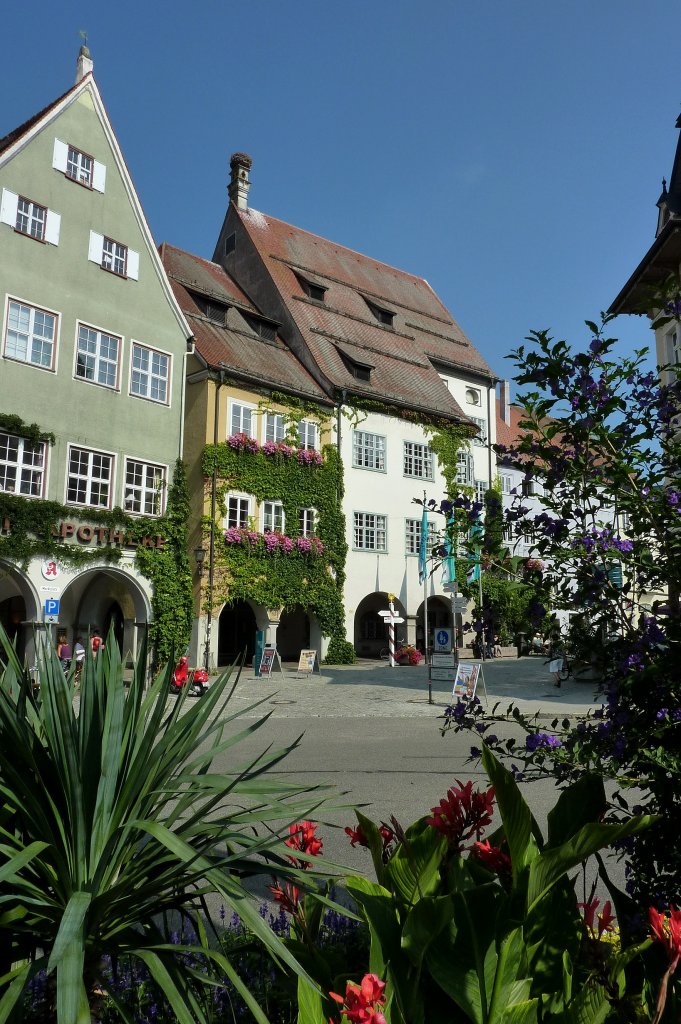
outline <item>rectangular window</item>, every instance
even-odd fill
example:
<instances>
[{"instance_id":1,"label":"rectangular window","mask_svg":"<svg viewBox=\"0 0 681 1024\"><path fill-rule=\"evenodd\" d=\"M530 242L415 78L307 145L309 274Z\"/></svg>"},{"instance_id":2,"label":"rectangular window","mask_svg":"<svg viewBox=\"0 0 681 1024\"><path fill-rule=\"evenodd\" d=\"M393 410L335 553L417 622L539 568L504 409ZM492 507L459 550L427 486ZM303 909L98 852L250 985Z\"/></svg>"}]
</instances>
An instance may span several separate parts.
<instances>
[{"instance_id":1,"label":"rectangular window","mask_svg":"<svg viewBox=\"0 0 681 1024\"><path fill-rule=\"evenodd\" d=\"M116 388L118 381L118 364L120 344L121 339L79 323L76 362L76 377L111 388Z\"/></svg>"},{"instance_id":2,"label":"rectangular window","mask_svg":"<svg viewBox=\"0 0 681 1024\"><path fill-rule=\"evenodd\" d=\"M500 478L501 484L501 490L503 494L510 494L512 489L512 476L508 474L502 474Z\"/></svg>"},{"instance_id":3,"label":"rectangular window","mask_svg":"<svg viewBox=\"0 0 681 1024\"><path fill-rule=\"evenodd\" d=\"M57 317L53 314L10 299L8 310L8 317L4 350L5 356L34 365L51 369L54 361Z\"/></svg>"},{"instance_id":4,"label":"rectangular window","mask_svg":"<svg viewBox=\"0 0 681 1024\"><path fill-rule=\"evenodd\" d=\"M354 548L362 550L387 551L387 516L360 512L354 512Z\"/></svg>"},{"instance_id":5,"label":"rectangular window","mask_svg":"<svg viewBox=\"0 0 681 1024\"><path fill-rule=\"evenodd\" d=\"M433 454L428 445L411 442L404 442L404 475L409 476L428 479L433 479Z\"/></svg>"},{"instance_id":6,"label":"rectangular window","mask_svg":"<svg viewBox=\"0 0 681 1024\"><path fill-rule=\"evenodd\" d=\"M309 537L315 534L316 511L311 508L302 508L299 513L299 529L301 537Z\"/></svg>"},{"instance_id":7,"label":"rectangular window","mask_svg":"<svg viewBox=\"0 0 681 1024\"><path fill-rule=\"evenodd\" d=\"M30 200L20 196L18 202L16 225L16 230L39 240L43 240L45 236L45 231L47 216L47 209L35 203Z\"/></svg>"},{"instance_id":8,"label":"rectangular window","mask_svg":"<svg viewBox=\"0 0 681 1024\"><path fill-rule=\"evenodd\" d=\"M167 403L168 395L170 368L170 359L168 355L133 342L132 348L130 393L136 396L146 398L159 403Z\"/></svg>"},{"instance_id":9,"label":"rectangular window","mask_svg":"<svg viewBox=\"0 0 681 1024\"><path fill-rule=\"evenodd\" d=\"M262 505L262 516L263 532L283 532L284 528L284 514L283 505L277 501L265 501Z\"/></svg>"},{"instance_id":10,"label":"rectangular window","mask_svg":"<svg viewBox=\"0 0 681 1024\"><path fill-rule=\"evenodd\" d=\"M109 238L104 237L102 251L102 260L101 264L103 268L120 276L126 277L128 249L128 247Z\"/></svg>"},{"instance_id":11,"label":"rectangular window","mask_svg":"<svg viewBox=\"0 0 681 1024\"><path fill-rule=\"evenodd\" d=\"M227 527L231 528L244 529L248 527L251 514L251 499L249 496L234 494L227 495Z\"/></svg>"},{"instance_id":12,"label":"rectangular window","mask_svg":"<svg viewBox=\"0 0 681 1024\"><path fill-rule=\"evenodd\" d=\"M514 538L513 524L503 524L503 538L505 541L512 542Z\"/></svg>"},{"instance_id":13,"label":"rectangular window","mask_svg":"<svg viewBox=\"0 0 681 1024\"><path fill-rule=\"evenodd\" d=\"M66 170L66 176L92 189L93 181L93 175L94 161L92 157L69 145L68 150Z\"/></svg>"},{"instance_id":14,"label":"rectangular window","mask_svg":"<svg viewBox=\"0 0 681 1024\"><path fill-rule=\"evenodd\" d=\"M124 507L126 512L155 516L161 515L163 511L166 480L166 471L164 467L135 460L127 459L126 464Z\"/></svg>"},{"instance_id":15,"label":"rectangular window","mask_svg":"<svg viewBox=\"0 0 681 1024\"><path fill-rule=\"evenodd\" d=\"M353 434L353 466L363 468L381 471L385 471L386 440L384 436L362 431L355 430Z\"/></svg>"},{"instance_id":16,"label":"rectangular window","mask_svg":"<svg viewBox=\"0 0 681 1024\"><path fill-rule=\"evenodd\" d=\"M286 431L284 416L280 414L267 413L265 419L265 441L277 443L285 441ZM234 406L232 411L234 415ZM249 433L248 430L243 432ZM235 433L240 431L232 431Z\"/></svg>"},{"instance_id":17,"label":"rectangular window","mask_svg":"<svg viewBox=\"0 0 681 1024\"><path fill-rule=\"evenodd\" d=\"M299 446L301 449L312 450L317 450L318 445L317 436L317 424L311 421L303 420L298 423Z\"/></svg>"},{"instance_id":18,"label":"rectangular window","mask_svg":"<svg viewBox=\"0 0 681 1024\"><path fill-rule=\"evenodd\" d=\"M112 490L114 460L112 455L73 446L69 447L67 485L67 503L105 508L109 508Z\"/></svg>"},{"instance_id":19,"label":"rectangular window","mask_svg":"<svg viewBox=\"0 0 681 1024\"><path fill-rule=\"evenodd\" d=\"M464 451L457 451L457 474L456 478L458 483L463 485L472 486L474 481L473 472L473 459L471 453Z\"/></svg>"},{"instance_id":20,"label":"rectangular window","mask_svg":"<svg viewBox=\"0 0 681 1024\"><path fill-rule=\"evenodd\" d=\"M254 407L232 402L230 412L230 435L241 433L245 434L250 437L255 437L255 411Z\"/></svg>"},{"instance_id":21,"label":"rectangular window","mask_svg":"<svg viewBox=\"0 0 681 1024\"><path fill-rule=\"evenodd\" d=\"M484 503L485 495L488 489L488 483L484 481L475 480L475 500L480 503Z\"/></svg>"},{"instance_id":22,"label":"rectangular window","mask_svg":"<svg viewBox=\"0 0 681 1024\"><path fill-rule=\"evenodd\" d=\"M418 555L420 550L421 534L421 519L407 519L405 526L405 550L408 555ZM438 540L438 533L436 525L429 521L428 525L427 548L427 554L430 555Z\"/></svg>"},{"instance_id":23,"label":"rectangular window","mask_svg":"<svg viewBox=\"0 0 681 1024\"><path fill-rule=\"evenodd\" d=\"M20 437L0 432L0 491L32 497L41 497L43 493L46 443L33 443Z\"/></svg>"},{"instance_id":24,"label":"rectangular window","mask_svg":"<svg viewBox=\"0 0 681 1024\"><path fill-rule=\"evenodd\" d=\"M474 445L487 445L487 423L485 419L474 417L469 417L472 421L479 429L479 433L471 439Z\"/></svg>"}]
</instances>

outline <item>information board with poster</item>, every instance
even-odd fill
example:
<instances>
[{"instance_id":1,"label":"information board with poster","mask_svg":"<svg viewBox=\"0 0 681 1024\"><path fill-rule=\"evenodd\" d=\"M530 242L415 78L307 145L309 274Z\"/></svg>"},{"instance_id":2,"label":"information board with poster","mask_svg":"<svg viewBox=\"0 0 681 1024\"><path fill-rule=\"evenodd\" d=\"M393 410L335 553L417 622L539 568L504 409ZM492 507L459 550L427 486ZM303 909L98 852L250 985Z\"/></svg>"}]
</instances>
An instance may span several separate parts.
<instances>
[{"instance_id":1,"label":"information board with poster","mask_svg":"<svg viewBox=\"0 0 681 1024\"><path fill-rule=\"evenodd\" d=\"M275 647L265 647L260 664L260 676L271 676L273 670L282 672L281 664Z\"/></svg>"},{"instance_id":2,"label":"information board with poster","mask_svg":"<svg viewBox=\"0 0 681 1024\"><path fill-rule=\"evenodd\" d=\"M452 693L454 697L459 697L470 699L475 696L475 694L479 679L481 666L478 664L467 664L459 663L457 670L453 689Z\"/></svg>"},{"instance_id":3,"label":"information board with poster","mask_svg":"<svg viewBox=\"0 0 681 1024\"><path fill-rule=\"evenodd\" d=\"M319 670L317 651L312 649L308 650L303 649L300 654L297 672L308 674Z\"/></svg>"}]
</instances>

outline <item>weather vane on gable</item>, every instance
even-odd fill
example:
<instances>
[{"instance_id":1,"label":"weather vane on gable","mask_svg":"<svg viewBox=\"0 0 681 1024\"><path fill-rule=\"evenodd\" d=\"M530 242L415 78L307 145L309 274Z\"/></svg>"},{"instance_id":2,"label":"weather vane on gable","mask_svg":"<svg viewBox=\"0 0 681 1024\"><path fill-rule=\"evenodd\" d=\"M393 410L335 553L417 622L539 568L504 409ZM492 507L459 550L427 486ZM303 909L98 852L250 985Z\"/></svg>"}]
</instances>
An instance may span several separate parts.
<instances>
[{"instance_id":1,"label":"weather vane on gable","mask_svg":"<svg viewBox=\"0 0 681 1024\"><path fill-rule=\"evenodd\" d=\"M87 41L88 35L87 30L79 30L79 35L83 41L83 45L87 48Z\"/></svg>"}]
</instances>

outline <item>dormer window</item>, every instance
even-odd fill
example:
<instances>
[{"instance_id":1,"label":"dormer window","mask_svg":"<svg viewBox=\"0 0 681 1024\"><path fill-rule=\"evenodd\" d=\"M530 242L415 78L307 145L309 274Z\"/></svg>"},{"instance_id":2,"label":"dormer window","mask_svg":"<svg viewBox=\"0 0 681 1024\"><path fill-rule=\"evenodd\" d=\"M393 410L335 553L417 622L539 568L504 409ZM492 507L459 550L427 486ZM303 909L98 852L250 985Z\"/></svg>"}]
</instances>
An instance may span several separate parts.
<instances>
[{"instance_id":1,"label":"dormer window","mask_svg":"<svg viewBox=\"0 0 681 1024\"><path fill-rule=\"evenodd\" d=\"M226 326L229 307L225 304L198 294L192 293L192 296L197 306L206 317L213 322L221 326Z\"/></svg>"},{"instance_id":2,"label":"dormer window","mask_svg":"<svg viewBox=\"0 0 681 1024\"><path fill-rule=\"evenodd\" d=\"M370 382L371 378L371 372L374 368L373 365L356 359L345 352L338 350L342 360L347 370L356 379L362 381Z\"/></svg>"},{"instance_id":3,"label":"dormer window","mask_svg":"<svg viewBox=\"0 0 681 1024\"><path fill-rule=\"evenodd\" d=\"M393 328L394 324L394 319L395 313L387 309L376 304L365 298L365 301L372 314L379 323L385 326Z\"/></svg>"},{"instance_id":4,"label":"dormer window","mask_svg":"<svg viewBox=\"0 0 681 1024\"><path fill-rule=\"evenodd\" d=\"M276 341L276 325L259 317L247 313L243 313L244 318L248 324L249 328L262 338L269 341Z\"/></svg>"},{"instance_id":5,"label":"dormer window","mask_svg":"<svg viewBox=\"0 0 681 1024\"><path fill-rule=\"evenodd\" d=\"M315 301L324 302L327 288L318 283L298 275L296 275L300 286L307 296Z\"/></svg>"}]
</instances>

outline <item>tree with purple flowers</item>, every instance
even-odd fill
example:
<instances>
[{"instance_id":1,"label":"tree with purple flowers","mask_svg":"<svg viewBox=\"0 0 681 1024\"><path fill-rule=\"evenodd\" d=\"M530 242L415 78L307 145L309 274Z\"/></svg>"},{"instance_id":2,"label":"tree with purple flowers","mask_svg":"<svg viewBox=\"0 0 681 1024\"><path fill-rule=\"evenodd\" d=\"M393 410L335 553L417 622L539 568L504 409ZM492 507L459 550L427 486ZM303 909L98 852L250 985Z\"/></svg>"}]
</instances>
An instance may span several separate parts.
<instances>
[{"instance_id":1,"label":"tree with purple flowers","mask_svg":"<svg viewBox=\"0 0 681 1024\"><path fill-rule=\"evenodd\" d=\"M524 390L517 400L525 410L520 441L510 450L498 445L499 461L523 465L527 478L544 484L543 510L532 514L519 495L506 515L506 525L517 537L531 529L537 538L532 554L544 563L544 571L528 581L538 588L537 601L550 594L552 606L572 610L570 637L573 660L596 678L605 703L586 721L555 723L549 732L541 732L515 710L512 714L526 728L526 739L497 740L489 745L511 757L518 777L529 779L551 774L562 785L590 772L613 778L619 787L610 814L623 817L631 811L659 814L658 823L644 834L627 839L620 849L626 859L627 891L640 905L678 903L681 897L680 802L681 736L681 625L679 595L681 591L681 436L679 429L681 378L673 367L648 369L646 349L637 350L632 357L619 355L615 338L606 336L607 316L600 326L587 321L591 337L586 349L578 352L544 332L534 332L511 356L518 370L516 381ZM471 728L484 733L492 720L507 717L495 712L489 717L478 703L450 713L444 728Z\"/></svg>"}]
</instances>

